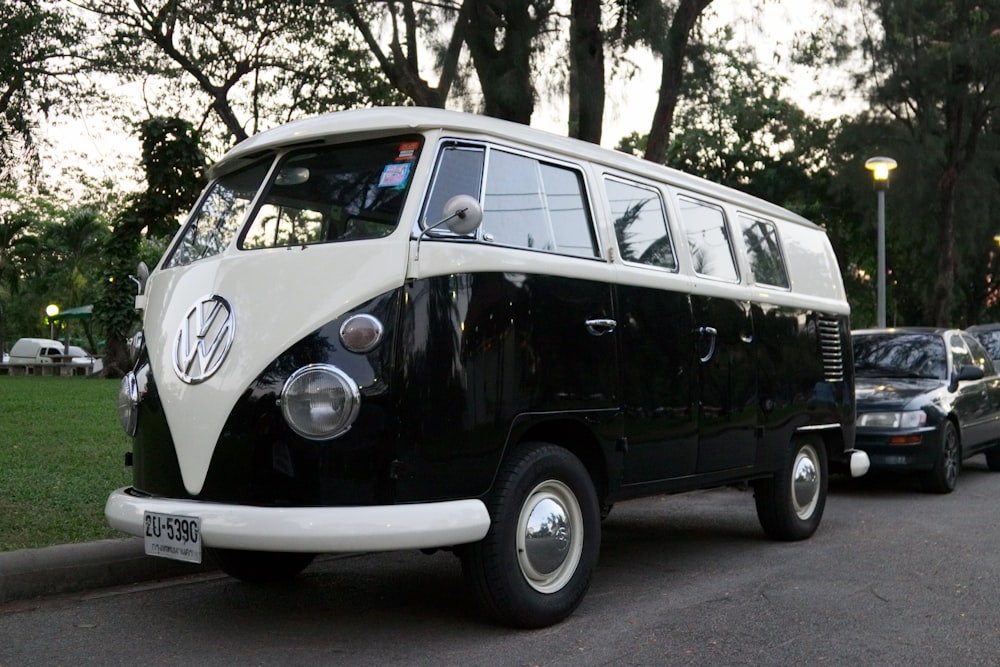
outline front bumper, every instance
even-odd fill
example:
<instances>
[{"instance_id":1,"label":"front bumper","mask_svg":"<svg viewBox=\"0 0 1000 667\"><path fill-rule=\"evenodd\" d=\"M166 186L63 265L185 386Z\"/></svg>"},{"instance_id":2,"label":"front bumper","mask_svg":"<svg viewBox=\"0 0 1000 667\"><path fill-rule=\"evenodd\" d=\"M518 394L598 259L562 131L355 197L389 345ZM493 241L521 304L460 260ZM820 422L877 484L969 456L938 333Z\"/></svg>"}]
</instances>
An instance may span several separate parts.
<instances>
[{"instance_id":1,"label":"front bumper","mask_svg":"<svg viewBox=\"0 0 1000 667\"><path fill-rule=\"evenodd\" d=\"M107 500L105 513L112 528L137 536L143 536L143 516L145 511L200 518L202 539L206 547L263 551L323 553L436 548L479 541L485 536L490 524L489 514L483 502L473 499L401 505L344 507L262 507L149 497L136 494L130 487L113 491Z\"/></svg>"},{"instance_id":2,"label":"front bumper","mask_svg":"<svg viewBox=\"0 0 1000 667\"><path fill-rule=\"evenodd\" d=\"M940 437L937 431L927 430L908 432L888 432L882 431L868 432L858 429L855 447L866 452L871 460L871 469L892 470L928 470L932 468L940 455L941 447ZM890 437L909 437L920 436L919 442L905 443L891 443Z\"/></svg>"}]
</instances>

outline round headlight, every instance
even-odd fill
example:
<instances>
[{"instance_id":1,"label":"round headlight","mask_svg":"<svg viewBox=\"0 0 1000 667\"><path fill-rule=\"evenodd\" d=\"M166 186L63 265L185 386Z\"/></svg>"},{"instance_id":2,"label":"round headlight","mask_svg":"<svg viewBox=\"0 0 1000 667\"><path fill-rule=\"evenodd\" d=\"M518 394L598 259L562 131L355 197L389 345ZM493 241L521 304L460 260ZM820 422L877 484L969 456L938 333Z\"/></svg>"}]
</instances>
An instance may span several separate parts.
<instances>
[{"instance_id":1,"label":"round headlight","mask_svg":"<svg viewBox=\"0 0 1000 667\"><path fill-rule=\"evenodd\" d=\"M323 440L335 438L348 431L357 416L360 406L360 390L351 377L335 366L323 364L315 364L300 368L289 377L282 390L280 400L282 414L291 429L301 436L313 440Z\"/></svg>"},{"instance_id":2,"label":"round headlight","mask_svg":"<svg viewBox=\"0 0 1000 667\"><path fill-rule=\"evenodd\" d=\"M118 412L120 423L125 432L130 436L134 436L137 428L138 410L138 385L136 375L132 372L128 372L123 378L120 385L118 395Z\"/></svg>"},{"instance_id":3,"label":"round headlight","mask_svg":"<svg viewBox=\"0 0 1000 667\"><path fill-rule=\"evenodd\" d=\"M382 339L384 328L380 320L370 314L359 314L349 317L342 325L340 331L340 339L347 350L357 353L367 353L376 347Z\"/></svg>"}]
</instances>

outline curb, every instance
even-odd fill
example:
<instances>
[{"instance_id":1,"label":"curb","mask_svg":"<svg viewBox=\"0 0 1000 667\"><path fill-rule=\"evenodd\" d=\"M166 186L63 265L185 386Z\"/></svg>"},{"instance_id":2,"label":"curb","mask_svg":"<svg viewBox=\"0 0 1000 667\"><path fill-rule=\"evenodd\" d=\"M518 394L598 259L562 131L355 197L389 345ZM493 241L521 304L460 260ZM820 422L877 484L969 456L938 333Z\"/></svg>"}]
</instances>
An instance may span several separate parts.
<instances>
[{"instance_id":1,"label":"curb","mask_svg":"<svg viewBox=\"0 0 1000 667\"><path fill-rule=\"evenodd\" d=\"M124 538L4 552L0 552L0 604L48 596L194 574L211 570L208 566L146 556L141 538Z\"/></svg>"}]
</instances>

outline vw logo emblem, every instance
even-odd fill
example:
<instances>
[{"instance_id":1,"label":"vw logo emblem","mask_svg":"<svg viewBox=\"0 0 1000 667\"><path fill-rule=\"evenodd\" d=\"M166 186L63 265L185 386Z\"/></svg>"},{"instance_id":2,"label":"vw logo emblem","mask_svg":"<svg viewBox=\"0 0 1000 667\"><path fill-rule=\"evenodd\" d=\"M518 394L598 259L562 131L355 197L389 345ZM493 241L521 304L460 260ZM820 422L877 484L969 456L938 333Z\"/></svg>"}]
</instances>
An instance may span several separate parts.
<instances>
[{"instance_id":1,"label":"vw logo emblem","mask_svg":"<svg viewBox=\"0 0 1000 667\"><path fill-rule=\"evenodd\" d=\"M217 295L211 295L200 300L191 307L180 324L173 351L173 364L175 373L184 382L192 385L200 383L208 379L219 369L226 357L234 337L235 320L232 308L227 300Z\"/></svg>"}]
</instances>

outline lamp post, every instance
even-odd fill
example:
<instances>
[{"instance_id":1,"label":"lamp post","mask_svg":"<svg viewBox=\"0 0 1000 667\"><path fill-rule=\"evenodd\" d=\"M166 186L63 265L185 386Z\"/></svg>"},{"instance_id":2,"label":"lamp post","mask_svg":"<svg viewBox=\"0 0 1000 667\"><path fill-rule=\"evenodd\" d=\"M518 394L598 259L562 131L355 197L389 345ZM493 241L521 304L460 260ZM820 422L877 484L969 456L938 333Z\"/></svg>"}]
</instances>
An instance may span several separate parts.
<instances>
[{"instance_id":1,"label":"lamp post","mask_svg":"<svg viewBox=\"0 0 1000 667\"><path fill-rule=\"evenodd\" d=\"M889 186L889 176L891 171L897 167L897 163L894 159L887 157L873 157L865 161L865 168L872 171L875 189L878 197L877 257L877 326L883 329L886 325L886 269L885 246L885 192Z\"/></svg>"},{"instance_id":2,"label":"lamp post","mask_svg":"<svg viewBox=\"0 0 1000 667\"><path fill-rule=\"evenodd\" d=\"M50 339L54 339L54 318L58 315L60 311L59 307L55 304L51 304L46 307L45 311L50 325Z\"/></svg>"}]
</instances>

